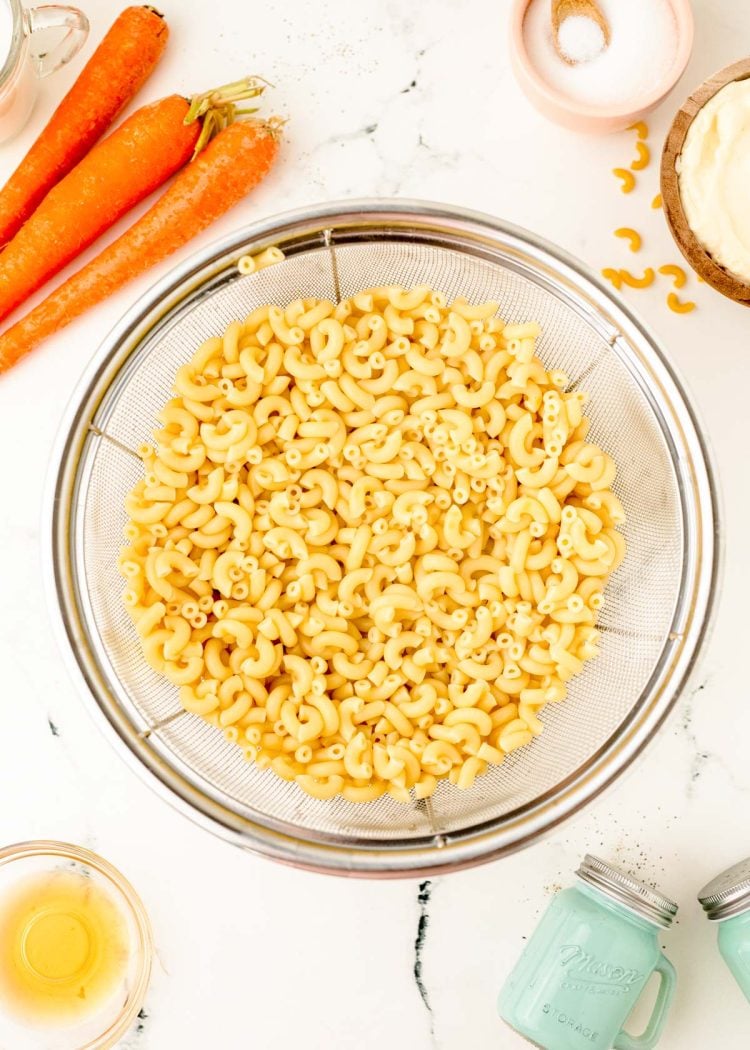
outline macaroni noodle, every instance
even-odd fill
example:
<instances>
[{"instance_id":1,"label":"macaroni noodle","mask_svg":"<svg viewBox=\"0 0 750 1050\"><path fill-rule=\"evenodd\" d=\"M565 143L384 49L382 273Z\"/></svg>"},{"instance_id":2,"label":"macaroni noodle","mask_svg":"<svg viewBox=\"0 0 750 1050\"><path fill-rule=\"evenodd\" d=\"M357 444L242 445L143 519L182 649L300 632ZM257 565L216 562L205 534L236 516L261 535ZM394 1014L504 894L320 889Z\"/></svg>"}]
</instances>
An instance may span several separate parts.
<instances>
[{"instance_id":1,"label":"macaroni noodle","mask_svg":"<svg viewBox=\"0 0 750 1050\"><path fill-rule=\"evenodd\" d=\"M616 466L608 454L586 439L585 396L536 358L537 323L503 324L495 303L471 304L420 288L374 287L337 304L313 298L261 307L203 344L176 374L173 399L161 410L153 444L140 447L145 473L124 502L129 520L118 565L127 583L124 600L149 665L177 686L184 709L214 725L253 762L320 800L371 801L386 795L401 801L429 798L443 780L462 790L543 731L543 706L565 699L566 684L598 652L596 622L607 580L625 555L623 506L612 490ZM281 253L271 249L238 265L245 275L277 261Z\"/></svg>"}]
</instances>

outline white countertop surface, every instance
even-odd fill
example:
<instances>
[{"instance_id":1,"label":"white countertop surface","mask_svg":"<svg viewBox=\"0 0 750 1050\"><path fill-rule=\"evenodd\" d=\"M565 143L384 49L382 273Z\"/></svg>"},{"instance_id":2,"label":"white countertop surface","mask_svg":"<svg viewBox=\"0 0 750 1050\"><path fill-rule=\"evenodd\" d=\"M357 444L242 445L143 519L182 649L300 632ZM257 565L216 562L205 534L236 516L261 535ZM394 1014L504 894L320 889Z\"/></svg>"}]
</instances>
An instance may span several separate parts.
<instances>
[{"instance_id":1,"label":"white countertop surface","mask_svg":"<svg viewBox=\"0 0 750 1050\"><path fill-rule=\"evenodd\" d=\"M747 615L750 490L745 482L750 314L692 280L689 290L700 306L691 317L674 316L663 305L667 287L625 293L663 342L692 390L717 459L723 491L726 570L716 627L694 684L643 759L606 796L542 843L498 863L431 880L421 967L427 1003L420 996L413 971L420 906L418 881L370 882L330 878L287 869L227 846L179 815L150 792L111 751L86 713L48 627L39 524L49 455L63 409L84 366L115 321L170 263L114 296L0 380L0 443L3 471L0 523L0 654L5 672L0 717L0 842L46 837L75 841L100 852L122 869L140 891L153 920L159 955L142 1020L121 1045L129 1050L295 1050L498 1050L527 1045L502 1026L495 1013L496 994L555 888L568 884L584 851L594 852L652 879L682 905L678 924L662 941L679 971L679 987L662 1050L745 1050L750 1030L750 1009L717 954L714 934L694 899L699 887L722 868L750 853L749 706L740 650ZM633 156L632 132L600 139L578 136L547 123L522 97L509 68L505 39L511 0L329 0L313 3L300 0L163 0L173 34L166 55L140 100L228 81L247 71L262 73L275 84L267 105L290 118L280 166L259 190L196 242L195 247L256 219L297 206L348 196L409 196L461 204L509 219L558 243L595 268L680 261L662 218L648 206L658 187L654 162L630 197L622 196L609 170ZM654 152L683 96L709 72L743 56L750 45L750 5L732 0L695 0L697 47L685 79L651 119ZM82 63L46 81L28 130L0 150L0 178L10 173ZM120 0L83 0L93 23L87 56L121 6ZM635 260L611 233L619 225L635 225L645 234L645 251Z\"/></svg>"}]
</instances>

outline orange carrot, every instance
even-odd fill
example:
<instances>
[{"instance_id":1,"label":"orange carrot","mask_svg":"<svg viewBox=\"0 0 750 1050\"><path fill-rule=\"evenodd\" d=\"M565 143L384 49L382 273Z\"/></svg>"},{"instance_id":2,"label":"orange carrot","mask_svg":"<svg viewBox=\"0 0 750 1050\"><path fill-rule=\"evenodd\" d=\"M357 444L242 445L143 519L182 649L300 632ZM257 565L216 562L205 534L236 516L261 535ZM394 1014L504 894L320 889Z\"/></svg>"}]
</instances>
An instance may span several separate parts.
<instances>
[{"instance_id":1,"label":"orange carrot","mask_svg":"<svg viewBox=\"0 0 750 1050\"><path fill-rule=\"evenodd\" d=\"M0 371L7 370L22 356L91 307L102 301L129 281L163 260L241 200L269 171L278 152L278 138L275 126L258 121L233 124L221 130L203 152L180 172L170 187L138 221L90 262L50 294L45 300L0 337Z\"/></svg>"},{"instance_id":2,"label":"orange carrot","mask_svg":"<svg viewBox=\"0 0 750 1050\"><path fill-rule=\"evenodd\" d=\"M200 133L199 125L184 125L189 105L181 96L171 96L139 110L97 146L60 182L54 187L0 255L0 321L4 318L83 250L139 201L143 199L189 160Z\"/></svg>"},{"instance_id":3,"label":"orange carrot","mask_svg":"<svg viewBox=\"0 0 750 1050\"><path fill-rule=\"evenodd\" d=\"M80 161L110 125L118 112L134 96L153 70L166 46L168 27L162 16L151 7L129 7L120 14L22 162L0 193L0 246L10 240L54 185Z\"/></svg>"},{"instance_id":4,"label":"orange carrot","mask_svg":"<svg viewBox=\"0 0 750 1050\"><path fill-rule=\"evenodd\" d=\"M0 321L90 244L137 203L151 193L189 160L199 143L203 143L223 122L233 119L238 99L257 96L263 89L261 82L250 79L195 97L192 103L175 95L141 108L99 144L63 179L56 185L0 255Z\"/></svg>"}]
</instances>

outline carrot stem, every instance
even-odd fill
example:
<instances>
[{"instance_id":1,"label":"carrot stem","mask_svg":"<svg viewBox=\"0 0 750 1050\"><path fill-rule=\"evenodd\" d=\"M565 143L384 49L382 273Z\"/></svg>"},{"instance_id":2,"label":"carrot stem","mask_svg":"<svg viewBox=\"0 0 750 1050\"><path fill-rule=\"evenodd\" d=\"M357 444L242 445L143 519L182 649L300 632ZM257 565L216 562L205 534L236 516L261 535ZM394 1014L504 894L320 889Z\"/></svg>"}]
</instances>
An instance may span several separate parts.
<instances>
[{"instance_id":1,"label":"carrot stem","mask_svg":"<svg viewBox=\"0 0 750 1050\"><path fill-rule=\"evenodd\" d=\"M233 103L260 96L265 89L265 84L260 78L249 76L233 83L192 96L189 110L185 118L185 123L189 124L198 119L210 110L222 110Z\"/></svg>"},{"instance_id":2,"label":"carrot stem","mask_svg":"<svg viewBox=\"0 0 750 1050\"><path fill-rule=\"evenodd\" d=\"M202 119L202 128L193 153L193 160L198 155L218 132L231 124L240 116L257 112L257 108L237 108L237 102L259 97L265 89L266 83L261 77L249 76L240 80L193 96L190 100L189 108L184 120L186 126Z\"/></svg>"},{"instance_id":3,"label":"carrot stem","mask_svg":"<svg viewBox=\"0 0 750 1050\"><path fill-rule=\"evenodd\" d=\"M257 99L266 89L266 81L261 77L246 77L221 87L215 87L192 97L185 118L185 124L193 124L197 121L204 121L200 136L195 145L192 156L193 162L196 157L223 128L229 127L237 118L249 113L257 113L257 107L240 109L234 104L249 99Z\"/></svg>"}]
</instances>

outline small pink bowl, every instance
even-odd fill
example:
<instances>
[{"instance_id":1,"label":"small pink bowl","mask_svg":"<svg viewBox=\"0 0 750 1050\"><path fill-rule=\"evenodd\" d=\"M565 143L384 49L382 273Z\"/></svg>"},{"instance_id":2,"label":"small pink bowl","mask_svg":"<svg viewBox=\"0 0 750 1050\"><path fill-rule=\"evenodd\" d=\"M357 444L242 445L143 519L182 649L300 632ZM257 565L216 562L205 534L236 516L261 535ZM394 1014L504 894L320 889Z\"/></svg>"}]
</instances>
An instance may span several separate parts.
<instances>
[{"instance_id":1,"label":"small pink bowl","mask_svg":"<svg viewBox=\"0 0 750 1050\"><path fill-rule=\"evenodd\" d=\"M607 133L621 130L641 119L659 104L673 88L684 72L691 54L694 37L694 20L689 0L670 0L674 12L678 33L677 53L672 67L662 83L656 89L629 101L626 107L588 105L571 99L547 83L530 61L524 41L523 27L525 15L531 0L514 0L511 18L511 62L517 80L532 104L547 118L574 131L593 133Z\"/></svg>"}]
</instances>

